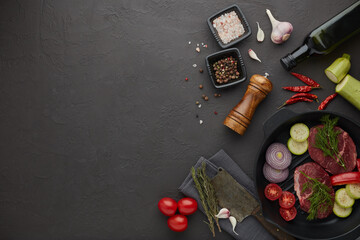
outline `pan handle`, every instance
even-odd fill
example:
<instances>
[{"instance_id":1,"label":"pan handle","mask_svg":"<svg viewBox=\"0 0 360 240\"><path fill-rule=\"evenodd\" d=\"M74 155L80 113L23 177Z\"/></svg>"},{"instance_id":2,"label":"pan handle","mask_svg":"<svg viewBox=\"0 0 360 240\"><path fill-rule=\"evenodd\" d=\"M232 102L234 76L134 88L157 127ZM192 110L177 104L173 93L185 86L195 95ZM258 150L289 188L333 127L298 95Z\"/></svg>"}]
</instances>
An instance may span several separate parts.
<instances>
[{"instance_id":1,"label":"pan handle","mask_svg":"<svg viewBox=\"0 0 360 240\"><path fill-rule=\"evenodd\" d=\"M263 125L264 135L265 139L266 138L278 127L289 119L297 115L298 114L286 108L284 108L276 112L265 121Z\"/></svg>"}]
</instances>

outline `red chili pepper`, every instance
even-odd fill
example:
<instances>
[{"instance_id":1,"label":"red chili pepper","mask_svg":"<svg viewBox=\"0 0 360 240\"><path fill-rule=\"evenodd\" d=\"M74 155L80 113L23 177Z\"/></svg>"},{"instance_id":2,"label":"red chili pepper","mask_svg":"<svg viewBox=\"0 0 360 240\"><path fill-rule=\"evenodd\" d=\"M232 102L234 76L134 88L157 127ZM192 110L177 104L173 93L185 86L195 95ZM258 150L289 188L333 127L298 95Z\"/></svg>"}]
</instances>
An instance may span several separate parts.
<instances>
[{"instance_id":1,"label":"red chili pepper","mask_svg":"<svg viewBox=\"0 0 360 240\"><path fill-rule=\"evenodd\" d=\"M303 97L316 100L317 102L318 100L318 96L314 94L306 93L298 93L294 95L289 99L297 98L302 97Z\"/></svg>"},{"instance_id":2,"label":"red chili pepper","mask_svg":"<svg viewBox=\"0 0 360 240\"><path fill-rule=\"evenodd\" d=\"M352 184L356 183L360 183L360 172L348 172L346 173L339 174L337 175L331 176L331 184L334 186L339 185Z\"/></svg>"},{"instance_id":3,"label":"red chili pepper","mask_svg":"<svg viewBox=\"0 0 360 240\"><path fill-rule=\"evenodd\" d=\"M291 73L291 74L306 84L313 87L319 88L320 86L320 84L319 84L312 79L304 75L292 72Z\"/></svg>"},{"instance_id":4,"label":"red chili pepper","mask_svg":"<svg viewBox=\"0 0 360 240\"><path fill-rule=\"evenodd\" d=\"M319 105L318 110L324 110L328 105L338 94L339 93L335 93L329 96Z\"/></svg>"},{"instance_id":5,"label":"red chili pepper","mask_svg":"<svg viewBox=\"0 0 360 240\"><path fill-rule=\"evenodd\" d=\"M296 86L294 87L283 87L283 89L295 92L300 92L304 93L305 92L310 92L312 89L317 88L319 87L305 86Z\"/></svg>"},{"instance_id":6,"label":"red chili pepper","mask_svg":"<svg viewBox=\"0 0 360 240\"><path fill-rule=\"evenodd\" d=\"M360 173L360 158L358 159L357 160L357 168Z\"/></svg>"},{"instance_id":7,"label":"red chili pepper","mask_svg":"<svg viewBox=\"0 0 360 240\"><path fill-rule=\"evenodd\" d=\"M313 102L313 100L308 98L302 97L298 97L300 98L291 98L287 100L284 104L278 107L278 109L282 108L284 106L293 104L299 102Z\"/></svg>"}]
</instances>

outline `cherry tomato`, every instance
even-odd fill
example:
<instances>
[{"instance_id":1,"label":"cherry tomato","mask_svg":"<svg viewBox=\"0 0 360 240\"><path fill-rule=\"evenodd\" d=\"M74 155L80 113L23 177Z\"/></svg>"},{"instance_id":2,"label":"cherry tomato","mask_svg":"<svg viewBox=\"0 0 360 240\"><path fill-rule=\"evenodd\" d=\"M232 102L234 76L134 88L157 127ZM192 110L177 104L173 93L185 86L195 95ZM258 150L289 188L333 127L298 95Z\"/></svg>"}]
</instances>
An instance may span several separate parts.
<instances>
[{"instance_id":1,"label":"cherry tomato","mask_svg":"<svg viewBox=\"0 0 360 240\"><path fill-rule=\"evenodd\" d=\"M279 199L279 203L282 208L284 208L288 209L294 206L296 200L294 194L291 194L293 193L287 191L283 191Z\"/></svg>"},{"instance_id":2,"label":"cherry tomato","mask_svg":"<svg viewBox=\"0 0 360 240\"><path fill-rule=\"evenodd\" d=\"M158 207L159 209L164 215L169 216L173 216L176 212L177 208L177 204L175 200L171 198L165 197L166 198L162 198L158 203Z\"/></svg>"},{"instance_id":3,"label":"cherry tomato","mask_svg":"<svg viewBox=\"0 0 360 240\"><path fill-rule=\"evenodd\" d=\"M283 208L281 207L279 211L280 211L280 214L285 221L289 221L293 220L296 216L297 215L297 211L295 207L289 208L290 209Z\"/></svg>"},{"instance_id":4,"label":"cherry tomato","mask_svg":"<svg viewBox=\"0 0 360 240\"><path fill-rule=\"evenodd\" d=\"M275 183L271 183L267 185L264 192L265 192L265 197L270 200L273 201L279 199L282 193L282 189L276 184Z\"/></svg>"},{"instance_id":5,"label":"cherry tomato","mask_svg":"<svg viewBox=\"0 0 360 240\"><path fill-rule=\"evenodd\" d=\"M173 216L168 219L168 227L172 230L177 232L181 232L185 230L187 230L186 229L188 225L188 221L186 217L187 216L185 216L178 214Z\"/></svg>"},{"instance_id":6,"label":"cherry tomato","mask_svg":"<svg viewBox=\"0 0 360 240\"><path fill-rule=\"evenodd\" d=\"M177 204L178 204L178 207L180 214L185 215L189 215L194 213L197 209L198 205L196 200L192 198L184 198L180 200L179 200Z\"/></svg>"}]
</instances>

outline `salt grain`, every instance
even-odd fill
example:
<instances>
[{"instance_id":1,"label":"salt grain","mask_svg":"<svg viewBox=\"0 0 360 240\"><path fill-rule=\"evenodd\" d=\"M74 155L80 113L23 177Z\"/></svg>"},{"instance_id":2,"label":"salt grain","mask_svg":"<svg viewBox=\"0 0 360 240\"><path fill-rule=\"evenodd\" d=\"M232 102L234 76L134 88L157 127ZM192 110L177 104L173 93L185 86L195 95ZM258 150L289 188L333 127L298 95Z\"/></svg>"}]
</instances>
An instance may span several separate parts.
<instances>
[{"instance_id":1,"label":"salt grain","mask_svg":"<svg viewBox=\"0 0 360 240\"><path fill-rule=\"evenodd\" d=\"M226 44L233 40L242 36L245 32L244 28L239 18L235 12L236 11L231 11L230 13L226 13L217 18L213 21L213 26L217 31L219 36L224 44Z\"/></svg>"},{"instance_id":2,"label":"salt grain","mask_svg":"<svg viewBox=\"0 0 360 240\"><path fill-rule=\"evenodd\" d=\"M203 124L203 121L201 120L199 120L200 125Z\"/></svg>"},{"instance_id":3,"label":"salt grain","mask_svg":"<svg viewBox=\"0 0 360 240\"><path fill-rule=\"evenodd\" d=\"M197 64L195 64L191 65L195 68L197 67Z\"/></svg>"},{"instance_id":4,"label":"salt grain","mask_svg":"<svg viewBox=\"0 0 360 240\"><path fill-rule=\"evenodd\" d=\"M200 52L200 48L198 47L197 46L195 50L198 52Z\"/></svg>"},{"instance_id":5,"label":"salt grain","mask_svg":"<svg viewBox=\"0 0 360 240\"><path fill-rule=\"evenodd\" d=\"M188 43L190 46L191 42L191 41L189 41Z\"/></svg>"}]
</instances>

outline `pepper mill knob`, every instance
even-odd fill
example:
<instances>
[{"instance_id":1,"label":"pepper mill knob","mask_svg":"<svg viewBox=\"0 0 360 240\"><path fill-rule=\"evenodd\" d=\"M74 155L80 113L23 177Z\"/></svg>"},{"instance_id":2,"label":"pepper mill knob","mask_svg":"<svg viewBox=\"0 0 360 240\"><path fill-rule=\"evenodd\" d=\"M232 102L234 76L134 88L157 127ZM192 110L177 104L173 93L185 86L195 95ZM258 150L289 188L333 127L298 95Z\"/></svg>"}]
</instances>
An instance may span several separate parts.
<instances>
[{"instance_id":1,"label":"pepper mill knob","mask_svg":"<svg viewBox=\"0 0 360 240\"><path fill-rule=\"evenodd\" d=\"M232 109L224 121L224 125L228 127L236 132L242 136L251 122L251 120L256 109L260 102L262 102L266 97L272 90L272 85L271 81L267 78L268 74L266 72L264 76L257 74L254 75L250 78L250 82L244 95L240 102Z\"/></svg>"}]
</instances>

